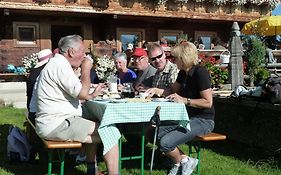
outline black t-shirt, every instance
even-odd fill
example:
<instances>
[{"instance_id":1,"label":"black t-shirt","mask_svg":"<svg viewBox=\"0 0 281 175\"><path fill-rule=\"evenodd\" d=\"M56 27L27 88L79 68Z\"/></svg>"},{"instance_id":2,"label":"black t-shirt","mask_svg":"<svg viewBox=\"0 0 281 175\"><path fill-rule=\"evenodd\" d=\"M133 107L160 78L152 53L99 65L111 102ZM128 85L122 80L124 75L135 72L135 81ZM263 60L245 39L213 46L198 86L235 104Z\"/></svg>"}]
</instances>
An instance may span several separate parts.
<instances>
[{"instance_id":1,"label":"black t-shirt","mask_svg":"<svg viewBox=\"0 0 281 175\"><path fill-rule=\"evenodd\" d=\"M206 68L203 67L199 65L196 65L191 68L187 74L186 73L186 72L182 70L181 69L179 73L176 81L181 85L181 87L179 95L184 97L193 99L197 99L201 98L200 94L200 90L201 91L211 88L211 83L210 76ZM192 106L187 106L187 111L190 118L197 117L203 118L206 119L210 119L214 120L215 112L213 104L210 109L203 108L205 109L190 107Z\"/></svg>"},{"instance_id":2,"label":"black t-shirt","mask_svg":"<svg viewBox=\"0 0 281 175\"><path fill-rule=\"evenodd\" d=\"M42 70L45 66L44 64L43 66L41 66L37 68L33 68L30 73L27 79L26 83L26 87L27 101L27 106L29 112L29 105L31 100L34 87L37 77L38 77Z\"/></svg>"}]
</instances>

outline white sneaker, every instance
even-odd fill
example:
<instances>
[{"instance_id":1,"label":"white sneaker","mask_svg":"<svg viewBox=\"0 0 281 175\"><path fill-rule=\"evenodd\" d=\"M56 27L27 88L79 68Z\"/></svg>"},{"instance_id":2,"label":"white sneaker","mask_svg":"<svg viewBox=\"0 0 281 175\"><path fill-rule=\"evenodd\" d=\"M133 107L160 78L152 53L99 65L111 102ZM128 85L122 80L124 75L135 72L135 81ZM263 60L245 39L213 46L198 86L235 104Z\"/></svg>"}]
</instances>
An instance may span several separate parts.
<instances>
[{"instance_id":1,"label":"white sneaker","mask_svg":"<svg viewBox=\"0 0 281 175\"><path fill-rule=\"evenodd\" d=\"M168 175L178 175L179 171L180 173L180 168L181 166L174 165L170 171L169 171Z\"/></svg>"},{"instance_id":2,"label":"white sneaker","mask_svg":"<svg viewBox=\"0 0 281 175\"><path fill-rule=\"evenodd\" d=\"M193 157L188 157L188 161L184 163L181 163L182 169L182 175L190 175L196 167L198 163L198 159L192 158Z\"/></svg>"},{"instance_id":3,"label":"white sneaker","mask_svg":"<svg viewBox=\"0 0 281 175\"><path fill-rule=\"evenodd\" d=\"M79 154L77 155L75 160L76 164L80 164L86 161L86 155L81 155Z\"/></svg>"}]
</instances>

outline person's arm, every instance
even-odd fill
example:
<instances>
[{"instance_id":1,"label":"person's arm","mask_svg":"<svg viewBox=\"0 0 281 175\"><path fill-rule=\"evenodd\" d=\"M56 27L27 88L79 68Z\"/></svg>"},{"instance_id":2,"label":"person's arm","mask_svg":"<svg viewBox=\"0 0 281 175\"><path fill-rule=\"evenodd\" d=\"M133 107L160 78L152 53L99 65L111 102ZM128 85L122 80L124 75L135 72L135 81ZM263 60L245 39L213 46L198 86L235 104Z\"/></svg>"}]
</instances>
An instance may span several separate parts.
<instances>
[{"instance_id":1,"label":"person's arm","mask_svg":"<svg viewBox=\"0 0 281 175\"><path fill-rule=\"evenodd\" d=\"M201 91L200 90L200 94L201 98L197 99L192 99L184 97L181 96L176 93L174 93L166 97L167 98L173 101L186 104L187 106L191 106L197 108L211 108L212 106L213 100L212 93L212 89L208 88L210 89L208 89Z\"/></svg>"},{"instance_id":2,"label":"person's arm","mask_svg":"<svg viewBox=\"0 0 281 175\"><path fill-rule=\"evenodd\" d=\"M213 103L212 89L205 89L207 90L200 91L200 94L201 98L199 99L191 99L185 98L185 104L196 108L211 108Z\"/></svg>"},{"instance_id":3,"label":"person's arm","mask_svg":"<svg viewBox=\"0 0 281 175\"><path fill-rule=\"evenodd\" d=\"M89 94L90 86L91 86L90 73L92 67L92 63L91 60L87 59L84 59L81 66L81 81L82 87L78 96L79 99L82 100L88 100L97 96L100 94L103 88L101 85L98 85L93 93Z\"/></svg>"}]
</instances>

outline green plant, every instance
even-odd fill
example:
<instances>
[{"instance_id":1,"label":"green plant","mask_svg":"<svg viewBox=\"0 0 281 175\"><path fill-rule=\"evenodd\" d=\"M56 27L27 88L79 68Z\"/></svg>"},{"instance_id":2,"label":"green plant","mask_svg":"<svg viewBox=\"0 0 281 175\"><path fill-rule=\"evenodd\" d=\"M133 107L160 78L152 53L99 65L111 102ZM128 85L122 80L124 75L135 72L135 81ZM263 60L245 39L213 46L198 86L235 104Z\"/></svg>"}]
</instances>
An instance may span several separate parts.
<instances>
[{"instance_id":1,"label":"green plant","mask_svg":"<svg viewBox=\"0 0 281 175\"><path fill-rule=\"evenodd\" d=\"M239 5L244 5L248 3L251 4L260 5L264 3L267 3L269 7L275 8L277 5L279 1L277 0L269 0L265 1L257 0L247 0L249 1L243 0L209 0L208 2L218 5L225 5L223 4L231 3ZM169 1L167 0L153 0L158 4L165 4ZM208 0L193 0L194 1L198 3L203 3L207 1ZM183 3L186 3L192 0L180 0L179 1Z\"/></svg>"},{"instance_id":2,"label":"green plant","mask_svg":"<svg viewBox=\"0 0 281 175\"><path fill-rule=\"evenodd\" d=\"M248 72L250 80L250 86L254 86L255 75L257 74L257 71L264 67L266 50L265 46L262 41L258 38L250 38L250 36L247 40L247 48L245 52L245 55L247 64Z\"/></svg>"},{"instance_id":3,"label":"green plant","mask_svg":"<svg viewBox=\"0 0 281 175\"><path fill-rule=\"evenodd\" d=\"M262 67L262 68L257 69L254 76L254 84L258 84L259 83L263 80L265 80L270 77L270 73L267 68Z\"/></svg>"}]
</instances>

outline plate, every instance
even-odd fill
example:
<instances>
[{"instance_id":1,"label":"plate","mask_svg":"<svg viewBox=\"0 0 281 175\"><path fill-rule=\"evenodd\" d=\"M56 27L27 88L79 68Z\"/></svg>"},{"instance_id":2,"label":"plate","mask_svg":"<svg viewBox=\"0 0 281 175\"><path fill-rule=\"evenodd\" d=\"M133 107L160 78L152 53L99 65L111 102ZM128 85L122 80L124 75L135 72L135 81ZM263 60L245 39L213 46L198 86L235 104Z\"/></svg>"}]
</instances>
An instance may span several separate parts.
<instances>
[{"instance_id":1,"label":"plate","mask_svg":"<svg viewBox=\"0 0 281 175\"><path fill-rule=\"evenodd\" d=\"M99 98L95 98L92 100L97 101L109 101L110 99Z\"/></svg>"},{"instance_id":2,"label":"plate","mask_svg":"<svg viewBox=\"0 0 281 175\"><path fill-rule=\"evenodd\" d=\"M171 100L170 99L162 98L153 98L152 101L155 102L171 102Z\"/></svg>"},{"instance_id":3,"label":"plate","mask_svg":"<svg viewBox=\"0 0 281 175\"><path fill-rule=\"evenodd\" d=\"M111 99L110 102L113 103L126 103L127 101L127 99Z\"/></svg>"}]
</instances>

